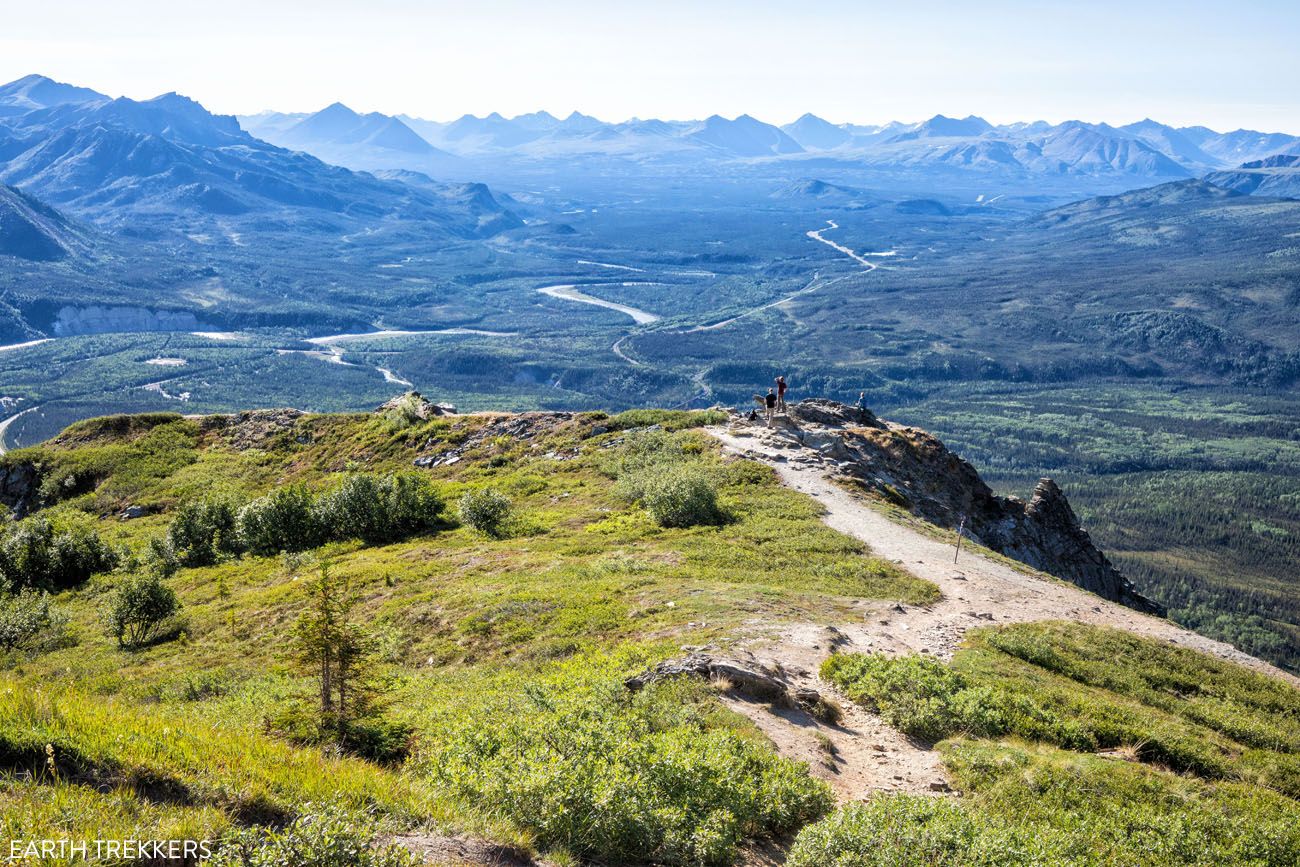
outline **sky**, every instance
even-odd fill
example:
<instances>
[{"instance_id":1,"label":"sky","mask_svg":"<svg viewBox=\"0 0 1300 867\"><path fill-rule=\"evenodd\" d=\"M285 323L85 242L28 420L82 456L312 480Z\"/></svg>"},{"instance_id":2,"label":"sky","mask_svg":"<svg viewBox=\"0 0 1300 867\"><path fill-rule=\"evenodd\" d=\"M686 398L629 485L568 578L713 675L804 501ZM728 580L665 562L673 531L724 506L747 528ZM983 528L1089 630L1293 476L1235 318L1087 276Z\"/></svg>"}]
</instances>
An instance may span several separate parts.
<instances>
[{"instance_id":1,"label":"sky","mask_svg":"<svg viewBox=\"0 0 1300 867\"><path fill-rule=\"evenodd\" d=\"M1157 0L919 1L811 0L800 2L709 0L459 0L114 0L0 0L0 82L34 72L117 96L145 98L177 90L216 112L313 111L339 100L358 110L448 120L466 113L511 115L544 109L561 116L575 109L613 122L635 116L680 119L745 113L779 124L809 111L834 122L876 123L978 114L994 122L1079 119L1119 124L1150 117L1169 124L1300 132L1300 4L1292 0Z\"/></svg>"}]
</instances>

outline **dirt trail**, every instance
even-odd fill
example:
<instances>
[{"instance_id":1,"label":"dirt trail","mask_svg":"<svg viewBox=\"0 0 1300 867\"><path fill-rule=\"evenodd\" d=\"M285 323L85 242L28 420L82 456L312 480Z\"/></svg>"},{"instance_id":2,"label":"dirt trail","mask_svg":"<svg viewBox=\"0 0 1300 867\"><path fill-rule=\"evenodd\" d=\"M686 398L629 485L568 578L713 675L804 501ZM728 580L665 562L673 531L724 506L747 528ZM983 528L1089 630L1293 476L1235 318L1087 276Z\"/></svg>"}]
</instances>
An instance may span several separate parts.
<instances>
[{"instance_id":1,"label":"dirt trail","mask_svg":"<svg viewBox=\"0 0 1300 867\"><path fill-rule=\"evenodd\" d=\"M851 624L788 623L759 627L744 647L757 661L783 667L793 683L810 686L834 696L835 690L816 676L820 663L837 647L846 651L931 654L941 659L950 659L969 629L990 625L1056 619L1116 627L1230 660L1300 686L1299 679L1230 646L1184 629L1168 621L1112 603L1066 583L1025 572L964 548L955 566L953 546L889 519L831 480L834 464L779 430L745 424L709 430L731 452L771 464L786 486L813 496L826 507L824 521L831 527L868 543L875 554L938 586L943 599L927 606L910 606L878 601L860 603L862 616ZM829 781L842 801L863 799L875 792L897 790L928 793L943 790L944 775L937 753L911 742L870 713L841 699L846 714L842 727L825 726L798 712L771 713L766 706L734 701L731 707L746 714L775 742L782 754L809 761L814 773ZM836 748L838 759L830 764L815 732L824 735Z\"/></svg>"}]
</instances>

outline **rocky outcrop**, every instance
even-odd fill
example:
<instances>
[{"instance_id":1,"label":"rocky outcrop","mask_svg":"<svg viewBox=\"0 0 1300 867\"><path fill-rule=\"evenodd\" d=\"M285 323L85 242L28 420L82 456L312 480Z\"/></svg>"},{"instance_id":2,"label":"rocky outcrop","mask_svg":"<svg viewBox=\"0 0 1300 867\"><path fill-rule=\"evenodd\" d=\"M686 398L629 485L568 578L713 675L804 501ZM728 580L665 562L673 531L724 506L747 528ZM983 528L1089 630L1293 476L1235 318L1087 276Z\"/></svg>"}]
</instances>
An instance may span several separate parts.
<instances>
[{"instance_id":1,"label":"rocky outcrop","mask_svg":"<svg viewBox=\"0 0 1300 867\"><path fill-rule=\"evenodd\" d=\"M409 419L427 420L434 417L449 415L455 415L457 411L454 405L447 403L435 403L422 396L419 391L410 391L389 400L376 409L376 414L394 414Z\"/></svg>"},{"instance_id":2,"label":"rocky outcrop","mask_svg":"<svg viewBox=\"0 0 1300 867\"><path fill-rule=\"evenodd\" d=\"M15 517L21 518L36 508L39 503L39 489L41 478L39 469L33 462L25 460L1 460L0 465L0 504L12 511Z\"/></svg>"},{"instance_id":3,"label":"rocky outcrop","mask_svg":"<svg viewBox=\"0 0 1300 867\"><path fill-rule=\"evenodd\" d=\"M300 423L308 414L292 408L242 411L234 414L205 416L199 419L200 430L204 432L216 432L231 447L239 451L264 448L287 433L302 445L309 441L308 434L300 429Z\"/></svg>"},{"instance_id":4,"label":"rocky outcrop","mask_svg":"<svg viewBox=\"0 0 1300 867\"><path fill-rule=\"evenodd\" d=\"M788 416L778 416L772 428L764 428L764 434L814 452L819 460L832 466L836 473L877 496L939 526L950 529L963 528L963 533L994 551L1071 582L1102 597L1144 611L1164 614L1160 606L1136 592L1131 581L1114 567L1088 536L1059 486L1050 479L1041 479L1028 503L1017 497L997 497L971 465L926 431L881 420L869 412L827 400L807 400L790 406Z\"/></svg>"},{"instance_id":5,"label":"rocky outcrop","mask_svg":"<svg viewBox=\"0 0 1300 867\"><path fill-rule=\"evenodd\" d=\"M623 681L626 689L636 692L655 682L680 677L692 677L706 680L719 685L727 692L782 707L797 707L820 719L833 719L839 715L838 706L826 700L815 688L792 686L781 672L761 666L699 653L695 653L680 659L666 661Z\"/></svg>"}]
</instances>

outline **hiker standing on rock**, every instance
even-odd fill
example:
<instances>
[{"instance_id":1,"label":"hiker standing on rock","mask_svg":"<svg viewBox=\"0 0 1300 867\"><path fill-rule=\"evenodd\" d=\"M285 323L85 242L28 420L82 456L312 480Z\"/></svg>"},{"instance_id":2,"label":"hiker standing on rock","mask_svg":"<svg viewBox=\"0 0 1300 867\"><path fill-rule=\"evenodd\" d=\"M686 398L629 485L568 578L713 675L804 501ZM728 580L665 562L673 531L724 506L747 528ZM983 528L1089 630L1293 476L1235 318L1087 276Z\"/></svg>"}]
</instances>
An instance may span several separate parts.
<instances>
[{"instance_id":1,"label":"hiker standing on rock","mask_svg":"<svg viewBox=\"0 0 1300 867\"><path fill-rule=\"evenodd\" d=\"M782 413L786 413L785 395L787 388L787 384L784 375L779 375L776 379L776 384L777 392L776 409Z\"/></svg>"},{"instance_id":2,"label":"hiker standing on rock","mask_svg":"<svg viewBox=\"0 0 1300 867\"><path fill-rule=\"evenodd\" d=\"M778 402L778 397L770 387L764 399L765 403L765 417L767 426L771 426L774 419L775 412Z\"/></svg>"}]
</instances>

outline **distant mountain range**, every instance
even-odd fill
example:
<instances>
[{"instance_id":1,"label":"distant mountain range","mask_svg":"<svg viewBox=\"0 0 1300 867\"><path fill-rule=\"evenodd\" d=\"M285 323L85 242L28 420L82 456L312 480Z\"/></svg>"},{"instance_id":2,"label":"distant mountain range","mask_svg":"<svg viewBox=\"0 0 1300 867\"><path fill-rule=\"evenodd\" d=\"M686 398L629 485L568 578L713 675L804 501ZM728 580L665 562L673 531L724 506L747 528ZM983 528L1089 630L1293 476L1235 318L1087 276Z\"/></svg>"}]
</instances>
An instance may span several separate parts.
<instances>
[{"instance_id":1,"label":"distant mountain range","mask_svg":"<svg viewBox=\"0 0 1300 867\"><path fill-rule=\"evenodd\" d=\"M891 123L880 126L833 124L810 113L780 128L744 114L731 120L716 115L701 121L633 120L612 124L575 112L562 120L543 111L507 119L496 112L481 118L470 114L446 123L405 116L359 115L337 103L313 115L264 113L239 119L247 131L266 140L360 168L420 168L435 162L453 174L467 169L453 160L484 165L579 157L616 157L638 162L682 163L754 159L825 163L915 173L952 170L1027 177L1134 178L1162 180L1197 177L1300 148L1300 136L1245 130L1221 133L1202 127L1175 128L1149 119L1123 126L1073 121L1056 124L1037 122L994 125L979 117L952 118L940 115L916 124Z\"/></svg>"},{"instance_id":2,"label":"distant mountain range","mask_svg":"<svg viewBox=\"0 0 1300 867\"><path fill-rule=\"evenodd\" d=\"M488 202L478 189L444 185L436 191L341 168L303 152L277 147L247 134L234 117L214 115L192 100L172 92L146 101L108 97L91 90L31 75L0 88L0 180L80 217L103 226L130 225L134 232L189 233L240 220L256 220L261 227L333 233L382 218L424 224L433 236L475 237L521 223L498 205L493 215L482 212ZM382 131L372 118L369 140L386 144L402 140L400 130ZM342 113L333 112L315 122L340 136L347 123L328 124ZM412 133L405 144L418 148L422 141Z\"/></svg>"},{"instance_id":3,"label":"distant mountain range","mask_svg":"<svg viewBox=\"0 0 1300 867\"><path fill-rule=\"evenodd\" d=\"M1254 195L1290 198L1300 198L1300 153L1276 155L1268 158L1248 162L1235 169L1209 173L1204 179L1209 182L1236 191Z\"/></svg>"}]
</instances>

